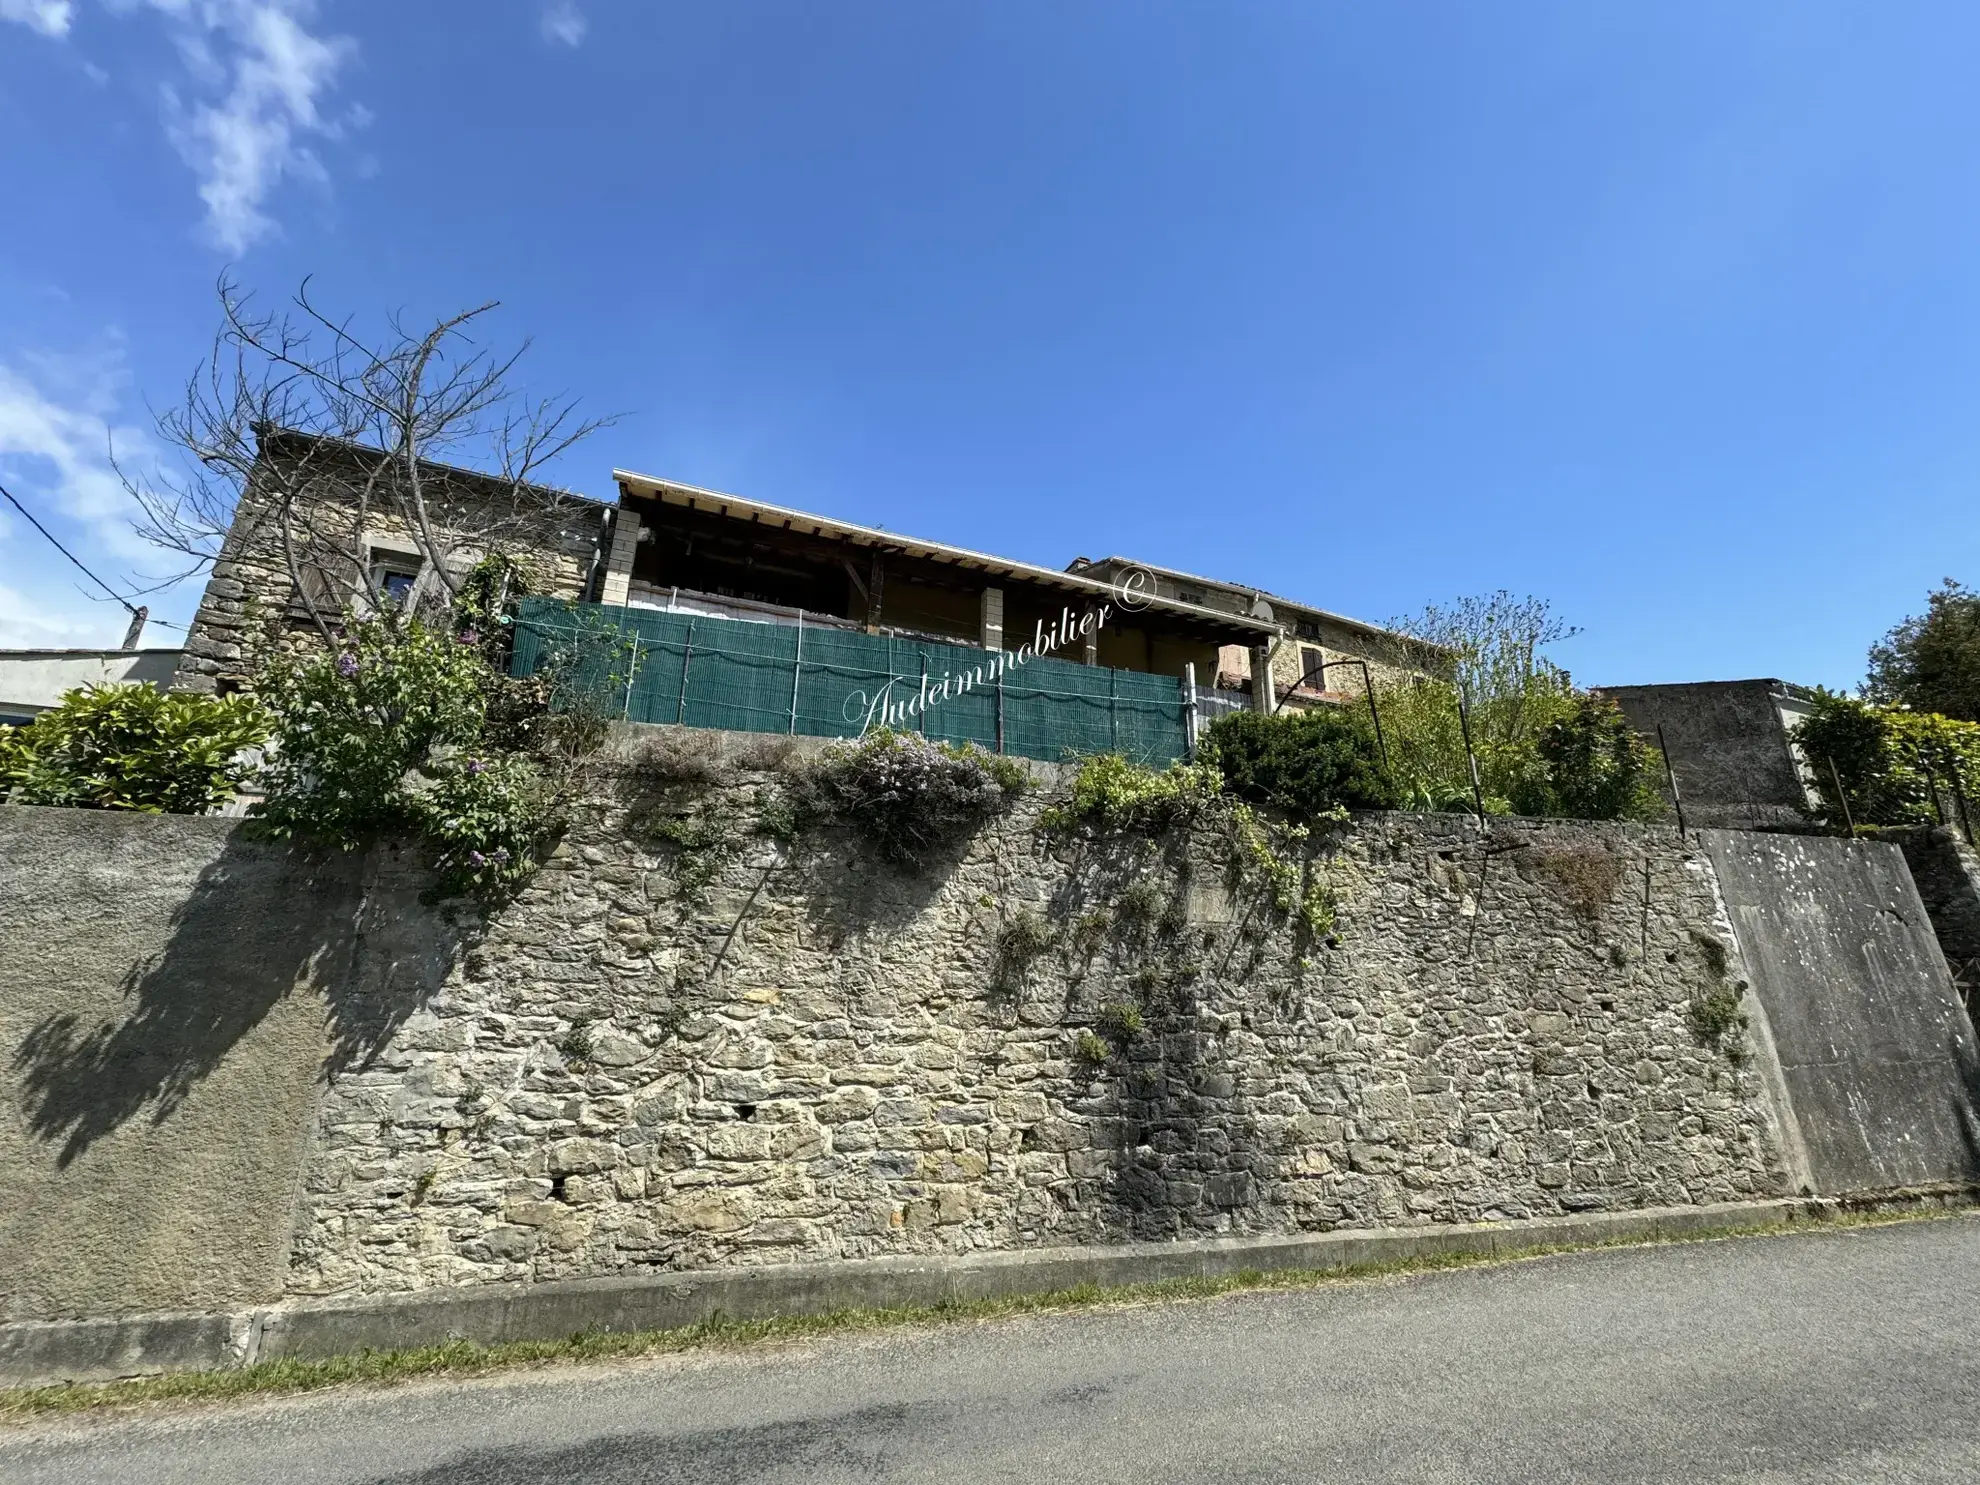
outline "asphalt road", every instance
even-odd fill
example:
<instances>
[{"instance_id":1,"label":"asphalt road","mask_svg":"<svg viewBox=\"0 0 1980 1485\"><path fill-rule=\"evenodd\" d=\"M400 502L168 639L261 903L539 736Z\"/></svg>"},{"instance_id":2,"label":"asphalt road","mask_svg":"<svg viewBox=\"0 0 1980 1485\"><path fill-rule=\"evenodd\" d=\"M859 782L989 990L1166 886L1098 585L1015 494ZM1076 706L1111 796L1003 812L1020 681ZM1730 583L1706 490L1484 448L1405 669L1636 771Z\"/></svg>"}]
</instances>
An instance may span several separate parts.
<instances>
[{"instance_id":1,"label":"asphalt road","mask_svg":"<svg viewBox=\"0 0 1980 1485\"><path fill-rule=\"evenodd\" d=\"M1520 1482L1980 1482L1980 1216L1896 1226L1568 1256L1487 1269L1108 1312L1089 1312L808 1343L803 1346L136 1415L0 1432L0 1479L11 1485L256 1481L455 1485L807 1482Z\"/></svg>"}]
</instances>

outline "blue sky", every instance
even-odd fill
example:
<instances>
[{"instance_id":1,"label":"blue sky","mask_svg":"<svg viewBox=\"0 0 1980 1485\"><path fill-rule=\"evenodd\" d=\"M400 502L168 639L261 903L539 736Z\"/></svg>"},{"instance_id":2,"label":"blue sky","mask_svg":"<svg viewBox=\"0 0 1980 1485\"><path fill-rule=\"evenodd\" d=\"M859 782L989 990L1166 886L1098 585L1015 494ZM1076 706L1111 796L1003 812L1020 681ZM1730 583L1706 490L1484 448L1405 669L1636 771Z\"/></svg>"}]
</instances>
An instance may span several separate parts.
<instances>
[{"instance_id":1,"label":"blue sky","mask_svg":"<svg viewBox=\"0 0 1980 1485\"><path fill-rule=\"evenodd\" d=\"M1050 564L1115 552L1244 582L1375 620L1499 586L1545 596L1586 631L1557 653L1588 684L1767 675L1851 686L1869 643L1947 574L1971 578L1980 469L1980 9L1968 4L1204 3L1146 0L663 3L659 0L0 0L0 477L106 571L161 568L133 538L104 455L107 429L134 459L213 331L212 281L226 267L272 302L310 273L322 298L353 312L427 314L500 298L499 333L534 338L526 382L624 416L555 471L570 487L606 495L614 464ZM0 645L112 644L123 626L20 520L0 513ZM155 605L182 620L197 597L192 584Z\"/></svg>"}]
</instances>

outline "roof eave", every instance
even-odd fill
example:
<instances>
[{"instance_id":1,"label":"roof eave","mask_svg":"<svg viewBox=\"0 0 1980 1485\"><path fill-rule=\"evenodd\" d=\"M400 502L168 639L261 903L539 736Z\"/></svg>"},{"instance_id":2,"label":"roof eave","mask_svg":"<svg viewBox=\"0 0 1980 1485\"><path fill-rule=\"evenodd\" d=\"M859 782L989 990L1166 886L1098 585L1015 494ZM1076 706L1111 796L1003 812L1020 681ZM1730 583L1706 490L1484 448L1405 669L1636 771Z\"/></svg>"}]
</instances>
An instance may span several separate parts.
<instances>
[{"instance_id":1,"label":"roof eave","mask_svg":"<svg viewBox=\"0 0 1980 1485\"><path fill-rule=\"evenodd\" d=\"M1031 564L884 530L616 468L612 477L622 493L644 496L757 523L901 553L1026 580L1097 597L1119 598L1116 585L1059 569ZM1138 607L1273 637L1283 632L1283 625L1248 615L1151 595Z\"/></svg>"}]
</instances>

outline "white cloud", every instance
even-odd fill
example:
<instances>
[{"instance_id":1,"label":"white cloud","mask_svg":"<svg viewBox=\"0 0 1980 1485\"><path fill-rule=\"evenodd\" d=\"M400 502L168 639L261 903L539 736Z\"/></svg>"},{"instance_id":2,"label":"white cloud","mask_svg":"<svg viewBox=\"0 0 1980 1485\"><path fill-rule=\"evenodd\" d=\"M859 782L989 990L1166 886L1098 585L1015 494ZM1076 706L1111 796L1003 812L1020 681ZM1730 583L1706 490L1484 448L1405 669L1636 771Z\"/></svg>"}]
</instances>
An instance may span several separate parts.
<instances>
[{"instance_id":1,"label":"white cloud","mask_svg":"<svg viewBox=\"0 0 1980 1485\"><path fill-rule=\"evenodd\" d=\"M541 18L541 30L545 39L572 47L580 45L588 30L588 21L573 0L558 0L543 11Z\"/></svg>"},{"instance_id":2,"label":"white cloud","mask_svg":"<svg viewBox=\"0 0 1980 1485\"><path fill-rule=\"evenodd\" d=\"M46 36L60 38L68 33L73 17L73 0L0 0L0 20L20 23Z\"/></svg>"},{"instance_id":3,"label":"white cloud","mask_svg":"<svg viewBox=\"0 0 1980 1485\"><path fill-rule=\"evenodd\" d=\"M121 586L133 565L156 564L160 555L141 540L130 526L131 505L109 457L113 435L119 458L149 459L152 446L140 431L114 422L118 397L125 379L119 354L113 353L70 357L24 356L0 365L0 479L66 547L106 581ZM115 644L122 634L127 615L111 602L8 505L0 534L0 563L10 583L0 587L0 648Z\"/></svg>"},{"instance_id":4,"label":"white cloud","mask_svg":"<svg viewBox=\"0 0 1980 1485\"><path fill-rule=\"evenodd\" d=\"M167 84L162 90L169 138L199 179L209 238L227 253L238 254L277 229L263 205L284 179L327 180L326 172L310 146L312 138L335 139L348 127L362 127L370 115L358 107L335 113L327 101L339 72L357 51L352 37L313 33L314 0L104 0L114 15L148 10L164 16L186 75L184 85ZM75 10L75 0L0 0L0 20L15 21L58 40L69 33ZM84 61L84 72L99 84L108 76L95 63ZM572 9L573 46L585 23Z\"/></svg>"},{"instance_id":5,"label":"white cloud","mask_svg":"<svg viewBox=\"0 0 1980 1485\"><path fill-rule=\"evenodd\" d=\"M0 649L107 648L119 643L129 617L122 608L89 604L76 595L73 603L58 604L31 597L11 587L0 585Z\"/></svg>"},{"instance_id":6,"label":"white cloud","mask_svg":"<svg viewBox=\"0 0 1980 1485\"><path fill-rule=\"evenodd\" d=\"M356 52L351 37L317 35L307 27L314 13L310 0L148 0L172 19L180 52L198 96L189 101L167 90L168 127L173 143L200 179L199 193L207 208L207 231L217 246L237 255L276 229L264 206L271 193L285 179L325 180L327 175L307 142L312 138L338 138L346 124L362 121L363 115L331 113L327 97L339 71Z\"/></svg>"}]
</instances>

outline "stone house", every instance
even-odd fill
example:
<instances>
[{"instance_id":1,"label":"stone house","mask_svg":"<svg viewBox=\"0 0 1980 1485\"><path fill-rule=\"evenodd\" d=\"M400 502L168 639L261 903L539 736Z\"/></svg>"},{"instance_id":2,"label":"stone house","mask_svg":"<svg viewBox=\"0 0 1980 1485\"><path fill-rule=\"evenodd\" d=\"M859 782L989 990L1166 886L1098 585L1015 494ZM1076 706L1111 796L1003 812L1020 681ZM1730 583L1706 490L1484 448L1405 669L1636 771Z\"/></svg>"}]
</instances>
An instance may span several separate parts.
<instances>
[{"instance_id":1,"label":"stone house","mask_svg":"<svg viewBox=\"0 0 1980 1485\"><path fill-rule=\"evenodd\" d=\"M485 557L500 552L523 563L534 592L582 600L597 586L612 507L581 495L430 461L420 461L418 490L408 492L402 464L379 450L286 430L263 433L251 486L243 495L212 569L174 678L175 689L222 694L245 686L271 653L315 645L347 609L360 613L384 600L418 606L435 591L443 571L457 581Z\"/></svg>"},{"instance_id":2,"label":"stone house","mask_svg":"<svg viewBox=\"0 0 1980 1485\"><path fill-rule=\"evenodd\" d=\"M689 612L757 623L826 625L1000 650L1086 614L1105 615L1063 657L1093 665L1194 681L1202 694L1225 688L1231 705L1304 706L1360 696L1365 675L1415 671L1404 636L1275 595L1115 558L1044 567L628 471L613 470L616 503L423 460L417 502L407 496L404 464L379 450L276 429L263 435L256 472L217 557L175 678L177 688L210 692L239 689L271 652L318 644L342 614L389 601L414 605L497 551L521 562L535 594L584 603Z\"/></svg>"},{"instance_id":3,"label":"stone house","mask_svg":"<svg viewBox=\"0 0 1980 1485\"><path fill-rule=\"evenodd\" d=\"M1251 616L1276 631L1263 643L1251 646L1229 645L1220 648L1214 684L1220 689L1249 692L1253 705L1267 712L1282 704L1289 710L1365 697L1368 682L1393 683L1435 668L1437 650L1407 636L1260 589L1142 563L1128 557L1112 556L1097 560L1077 557L1068 570L1118 583L1129 573L1141 573L1153 594Z\"/></svg>"},{"instance_id":4,"label":"stone house","mask_svg":"<svg viewBox=\"0 0 1980 1485\"><path fill-rule=\"evenodd\" d=\"M1000 649L1015 648L1070 616L1105 615L1061 656L1085 664L1211 683L1221 652L1271 644L1280 634L1276 620L1226 606L1152 592L1124 602L1111 575L1042 566L622 470L614 470L619 497L600 601L777 623L833 623L870 632Z\"/></svg>"}]
</instances>

